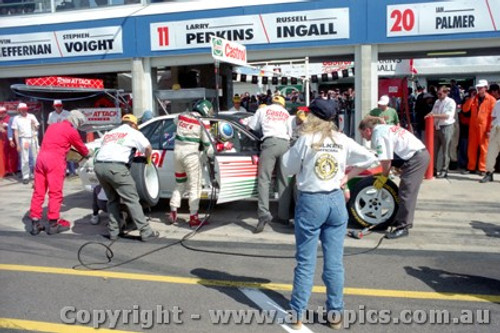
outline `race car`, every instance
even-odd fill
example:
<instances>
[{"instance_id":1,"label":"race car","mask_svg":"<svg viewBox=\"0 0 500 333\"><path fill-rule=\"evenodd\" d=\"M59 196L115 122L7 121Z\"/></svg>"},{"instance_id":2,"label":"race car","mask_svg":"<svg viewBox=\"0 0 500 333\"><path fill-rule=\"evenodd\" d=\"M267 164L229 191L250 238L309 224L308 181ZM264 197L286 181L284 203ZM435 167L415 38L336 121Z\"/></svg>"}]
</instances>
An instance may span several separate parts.
<instances>
[{"instance_id":1,"label":"race car","mask_svg":"<svg viewBox=\"0 0 500 333\"><path fill-rule=\"evenodd\" d=\"M216 140L212 142L214 146L214 156L204 158L201 199L215 199L217 204L253 198L257 198L257 174L260 150L260 141L257 133L250 132L243 123L252 113L235 113L221 112L216 117L200 117L208 131L215 124L221 122L231 125L234 133L227 139L231 144L231 150L219 150L215 148ZM170 198L175 187L174 162L174 149L176 130L174 120L178 115L166 115L154 118L139 126L139 130L148 138L153 148L152 161L155 167L149 167L144 163L145 159L137 156L131 167L131 171L136 182L140 197L145 205L154 206L158 203L159 198ZM373 188L373 179L372 175L380 172L380 166L375 166L358 177L350 181L349 186L351 195L347 205L351 219L364 226L376 224L385 225L391 222L397 210L398 195L396 186L390 179L382 190L378 191ZM79 175L85 189L90 191L94 186L98 185L98 181L93 170L93 158L89 158L79 169ZM88 148L96 152L101 144L99 139L88 144ZM271 193L271 198L276 198L275 193Z\"/></svg>"}]
</instances>

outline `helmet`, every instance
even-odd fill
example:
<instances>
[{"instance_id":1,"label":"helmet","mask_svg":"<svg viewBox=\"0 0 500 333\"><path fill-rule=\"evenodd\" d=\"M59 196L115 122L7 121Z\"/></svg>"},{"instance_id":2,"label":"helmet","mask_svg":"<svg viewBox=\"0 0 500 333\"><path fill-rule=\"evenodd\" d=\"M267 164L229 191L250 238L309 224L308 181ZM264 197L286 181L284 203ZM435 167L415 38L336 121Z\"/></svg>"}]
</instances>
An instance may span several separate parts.
<instances>
[{"instance_id":1,"label":"helmet","mask_svg":"<svg viewBox=\"0 0 500 333\"><path fill-rule=\"evenodd\" d=\"M138 123L137 117L132 114L127 114L122 117L122 122L127 122L131 123L135 125L139 124Z\"/></svg>"},{"instance_id":2,"label":"helmet","mask_svg":"<svg viewBox=\"0 0 500 333\"><path fill-rule=\"evenodd\" d=\"M200 113L203 116L212 116L213 114L213 107L211 102L207 100L198 100L193 107L193 111Z\"/></svg>"},{"instance_id":3,"label":"helmet","mask_svg":"<svg viewBox=\"0 0 500 333\"><path fill-rule=\"evenodd\" d=\"M277 95L272 98L272 102L278 104L279 104L284 107L285 107L285 99L281 96Z\"/></svg>"},{"instance_id":4,"label":"helmet","mask_svg":"<svg viewBox=\"0 0 500 333\"><path fill-rule=\"evenodd\" d=\"M218 136L221 141L225 142L231 140L234 136L234 131L233 127L230 123L223 121L219 121L218 124Z\"/></svg>"},{"instance_id":5,"label":"helmet","mask_svg":"<svg viewBox=\"0 0 500 333\"><path fill-rule=\"evenodd\" d=\"M72 110L67 118L68 121L72 124L74 128L78 129L80 127L86 122L86 118L82 112L78 110Z\"/></svg>"}]
</instances>

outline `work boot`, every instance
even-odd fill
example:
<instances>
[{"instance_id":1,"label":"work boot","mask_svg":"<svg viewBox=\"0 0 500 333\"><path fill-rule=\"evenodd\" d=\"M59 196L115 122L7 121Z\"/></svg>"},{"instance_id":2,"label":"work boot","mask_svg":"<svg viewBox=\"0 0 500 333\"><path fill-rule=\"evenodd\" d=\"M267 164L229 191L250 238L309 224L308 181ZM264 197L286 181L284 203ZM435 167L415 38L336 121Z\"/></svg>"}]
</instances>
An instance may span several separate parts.
<instances>
[{"instance_id":1,"label":"work boot","mask_svg":"<svg viewBox=\"0 0 500 333\"><path fill-rule=\"evenodd\" d=\"M203 222L199 220L198 213L197 213L193 215L190 215L190 219L189 224L190 227L194 227L198 226Z\"/></svg>"},{"instance_id":2,"label":"work boot","mask_svg":"<svg viewBox=\"0 0 500 333\"><path fill-rule=\"evenodd\" d=\"M50 220L49 222L48 229L46 226L46 230L47 234L51 235L67 231L70 229L70 222L66 220L62 219L57 219L59 220Z\"/></svg>"},{"instance_id":3,"label":"work boot","mask_svg":"<svg viewBox=\"0 0 500 333\"><path fill-rule=\"evenodd\" d=\"M166 214L166 224L169 225L173 224L177 222L177 211L171 211L171 212Z\"/></svg>"},{"instance_id":4,"label":"work boot","mask_svg":"<svg viewBox=\"0 0 500 333\"><path fill-rule=\"evenodd\" d=\"M270 222L272 219L272 217L270 216L263 216L258 218L258 224L253 232L254 233L259 233L263 231L266 224Z\"/></svg>"},{"instance_id":5,"label":"work boot","mask_svg":"<svg viewBox=\"0 0 500 333\"><path fill-rule=\"evenodd\" d=\"M480 183L493 182L493 173L491 172L486 172L485 176L479 181Z\"/></svg>"},{"instance_id":6,"label":"work boot","mask_svg":"<svg viewBox=\"0 0 500 333\"><path fill-rule=\"evenodd\" d=\"M30 233L31 235L35 236L39 234L40 232L40 231L44 230L44 226L40 223L39 219L35 218L32 218L32 227Z\"/></svg>"}]
</instances>

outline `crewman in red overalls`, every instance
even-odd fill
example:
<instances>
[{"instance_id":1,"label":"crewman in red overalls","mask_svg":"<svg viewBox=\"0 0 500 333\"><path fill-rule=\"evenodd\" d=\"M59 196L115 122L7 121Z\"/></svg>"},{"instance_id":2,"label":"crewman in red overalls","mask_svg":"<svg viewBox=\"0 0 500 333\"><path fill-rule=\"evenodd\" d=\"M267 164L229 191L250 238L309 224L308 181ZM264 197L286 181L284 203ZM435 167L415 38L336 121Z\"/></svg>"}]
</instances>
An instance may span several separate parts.
<instances>
[{"instance_id":1,"label":"crewman in red overalls","mask_svg":"<svg viewBox=\"0 0 500 333\"><path fill-rule=\"evenodd\" d=\"M0 167L0 176L15 173L17 172L18 164L18 153L16 147L12 144L13 140L9 140L8 135L8 127L10 118L5 107L0 106Z\"/></svg>"},{"instance_id":2,"label":"crewman in red overalls","mask_svg":"<svg viewBox=\"0 0 500 333\"><path fill-rule=\"evenodd\" d=\"M69 222L60 218L60 208L63 200L63 196L62 192L66 169L66 155L72 145L83 156L87 156L89 151L83 142L77 129L85 123L85 117L79 110L72 110L67 119L59 123L55 123L49 126L45 134L37 160L35 168L34 191L32 197L30 211L30 215L32 222L32 226L31 235L37 235L44 228L48 235L69 230L70 226ZM50 223L44 225L40 223L43 211L42 207L47 190L49 195L48 212L47 216Z\"/></svg>"}]
</instances>

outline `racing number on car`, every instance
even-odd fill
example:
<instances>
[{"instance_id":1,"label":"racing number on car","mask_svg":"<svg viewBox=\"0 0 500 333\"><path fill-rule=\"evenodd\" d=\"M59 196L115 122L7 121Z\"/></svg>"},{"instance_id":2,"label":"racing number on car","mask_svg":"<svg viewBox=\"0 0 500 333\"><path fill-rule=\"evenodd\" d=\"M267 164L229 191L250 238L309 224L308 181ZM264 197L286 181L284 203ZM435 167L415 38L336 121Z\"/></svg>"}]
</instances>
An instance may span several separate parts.
<instances>
[{"instance_id":1,"label":"racing number on car","mask_svg":"<svg viewBox=\"0 0 500 333\"><path fill-rule=\"evenodd\" d=\"M415 23L415 15L413 9L407 9L403 10L395 9L390 13L390 18L393 20L391 29L389 30L392 32L410 31L414 29Z\"/></svg>"}]
</instances>

